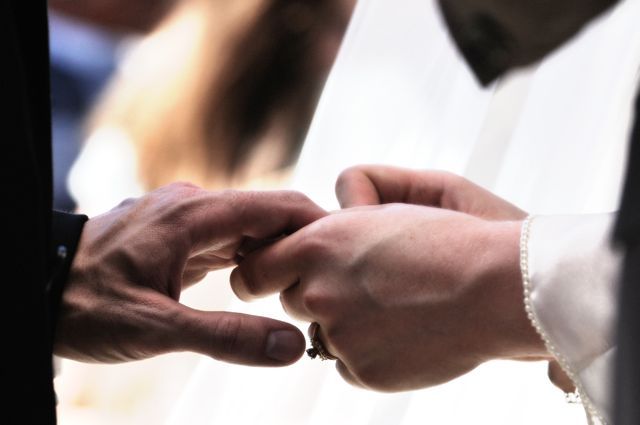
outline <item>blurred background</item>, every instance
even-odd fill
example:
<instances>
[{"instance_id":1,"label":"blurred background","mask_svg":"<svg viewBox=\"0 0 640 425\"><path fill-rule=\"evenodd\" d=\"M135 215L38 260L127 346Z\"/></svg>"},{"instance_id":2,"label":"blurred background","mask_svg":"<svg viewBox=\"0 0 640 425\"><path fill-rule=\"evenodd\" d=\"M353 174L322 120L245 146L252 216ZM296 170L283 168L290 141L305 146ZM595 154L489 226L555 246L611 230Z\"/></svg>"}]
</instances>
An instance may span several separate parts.
<instances>
[{"instance_id":1,"label":"blurred background","mask_svg":"<svg viewBox=\"0 0 640 425\"><path fill-rule=\"evenodd\" d=\"M176 180L187 179L214 188L244 185L246 181L273 173L275 178L293 164L299 152L322 87L338 49L355 0L307 1L246 0L233 2L218 0L150 0L140 1L90 0L82 2L50 0L51 58L56 176L56 207L73 209L82 197L85 212L92 196L85 193L81 184L71 189L79 192L72 196L67 185L69 169L82 147L87 153L86 166L102 165L115 181L108 183L100 197L106 209L113 206L111 193L119 195L130 190L125 183L148 190ZM106 137L130 153L121 159L132 158L137 172L121 176L106 157L94 162L91 154L102 147L111 152L117 148L101 144Z\"/></svg>"},{"instance_id":2,"label":"blurred background","mask_svg":"<svg viewBox=\"0 0 640 425\"><path fill-rule=\"evenodd\" d=\"M540 64L508 76L486 89L480 88L453 46L433 0L197 0L49 0L56 208L97 215L122 201L176 180L187 180L207 188L299 189L327 209L337 208L332 185L341 169L360 163L382 163L408 167L446 169L469 178L533 213L603 212L617 208L633 99L640 69L640 1L626 0ZM401 394L377 394L352 388L340 380L330 362L312 362L305 358L289 368L277 370L226 365L188 352L122 365L90 365L56 358L59 424L93 424L351 424L587 424L581 406L564 403L564 395L546 379L546 363L490 362L464 377L440 387ZM247 305L236 301L228 286L228 271L220 271L186 291L180 301L195 308L261 314L288 321L275 297Z\"/></svg>"}]
</instances>

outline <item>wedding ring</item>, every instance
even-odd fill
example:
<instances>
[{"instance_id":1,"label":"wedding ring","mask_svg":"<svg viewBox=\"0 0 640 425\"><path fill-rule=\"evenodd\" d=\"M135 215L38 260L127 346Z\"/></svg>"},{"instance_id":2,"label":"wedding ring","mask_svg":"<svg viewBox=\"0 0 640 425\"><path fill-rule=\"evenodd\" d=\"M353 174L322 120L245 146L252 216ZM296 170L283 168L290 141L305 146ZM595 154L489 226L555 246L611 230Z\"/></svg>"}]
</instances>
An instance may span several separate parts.
<instances>
[{"instance_id":1,"label":"wedding ring","mask_svg":"<svg viewBox=\"0 0 640 425\"><path fill-rule=\"evenodd\" d=\"M332 356L326 349L321 341L319 337L319 324L316 322L312 322L310 326L308 332L312 347L306 350L308 356L312 359L318 357L322 360L336 360L336 357Z\"/></svg>"}]
</instances>

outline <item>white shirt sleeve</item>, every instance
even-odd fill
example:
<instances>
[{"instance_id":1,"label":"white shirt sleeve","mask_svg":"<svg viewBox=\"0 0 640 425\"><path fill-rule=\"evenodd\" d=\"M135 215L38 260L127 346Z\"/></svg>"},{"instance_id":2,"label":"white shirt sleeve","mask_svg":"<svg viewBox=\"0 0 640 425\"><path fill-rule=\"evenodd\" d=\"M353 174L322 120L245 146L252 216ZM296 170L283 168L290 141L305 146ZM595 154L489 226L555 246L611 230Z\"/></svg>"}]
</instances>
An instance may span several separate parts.
<instances>
[{"instance_id":1,"label":"white shirt sleeve","mask_svg":"<svg viewBox=\"0 0 640 425\"><path fill-rule=\"evenodd\" d=\"M614 336L618 274L623 256L612 246L610 234L615 217L615 213L567 216L539 216L529 218L523 225L521 248L521 265L523 276L526 309L533 325L541 335L549 350L575 384L583 404L592 423L610 423L612 415L612 396L611 391L613 364L616 347Z\"/></svg>"}]
</instances>

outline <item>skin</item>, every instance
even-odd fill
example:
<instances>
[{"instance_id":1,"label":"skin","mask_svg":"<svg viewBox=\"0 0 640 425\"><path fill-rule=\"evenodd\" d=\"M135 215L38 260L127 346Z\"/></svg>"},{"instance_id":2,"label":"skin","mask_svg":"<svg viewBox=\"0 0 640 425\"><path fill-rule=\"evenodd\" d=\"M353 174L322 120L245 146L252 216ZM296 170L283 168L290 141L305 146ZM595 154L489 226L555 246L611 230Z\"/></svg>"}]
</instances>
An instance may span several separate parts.
<instances>
[{"instance_id":1,"label":"skin","mask_svg":"<svg viewBox=\"0 0 640 425\"><path fill-rule=\"evenodd\" d=\"M409 170L394 167L364 165L351 168L344 171L336 182L336 193L343 208L361 205L372 205L393 202L413 203L436 206L447 209L460 211L489 220L522 220L528 216L526 212L461 177L447 173ZM548 369L548 377L555 386L567 393L575 392L575 385L556 361L550 361Z\"/></svg>"},{"instance_id":2,"label":"skin","mask_svg":"<svg viewBox=\"0 0 640 425\"><path fill-rule=\"evenodd\" d=\"M85 226L63 296L55 343L55 354L77 360L93 362L119 362L142 359L173 351L193 351L224 361L249 365L280 366L292 363L303 354L305 343L303 334L293 325L271 319L227 312L210 312L194 310L179 303L180 291L200 280L209 271L233 265L247 247L268 243L271 238L292 232L327 214L303 195L292 192L244 192L232 191L210 192L188 184L173 184L155 191L139 199L126 201L111 211L88 221Z\"/></svg>"},{"instance_id":3,"label":"skin","mask_svg":"<svg viewBox=\"0 0 640 425\"><path fill-rule=\"evenodd\" d=\"M380 166L361 166L344 171L336 185L336 193L344 209L322 218L288 237L248 255L231 274L232 288L245 301L279 291L284 309L294 317L320 324L320 337L328 351L338 358L336 365L342 376L351 384L380 391L401 391L437 385L466 373L486 361L494 359L552 359L525 314L519 263L519 241L522 221L526 214L516 207L460 177L440 172L420 172Z\"/></svg>"}]
</instances>

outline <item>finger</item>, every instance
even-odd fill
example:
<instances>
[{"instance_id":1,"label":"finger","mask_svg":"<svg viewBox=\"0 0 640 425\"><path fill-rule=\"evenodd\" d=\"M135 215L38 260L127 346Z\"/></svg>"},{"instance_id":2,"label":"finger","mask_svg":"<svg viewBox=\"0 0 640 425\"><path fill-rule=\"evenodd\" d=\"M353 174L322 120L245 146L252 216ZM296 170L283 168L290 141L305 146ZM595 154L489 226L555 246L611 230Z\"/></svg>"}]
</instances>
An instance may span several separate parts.
<instances>
[{"instance_id":1,"label":"finger","mask_svg":"<svg viewBox=\"0 0 640 425\"><path fill-rule=\"evenodd\" d=\"M222 246L237 241L241 237L260 239L277 237L283 234L289 234L328 214L308 198L300 193L287 191L254 192L233 191L211 192L203 191L193 200L194 204L192 208L184 209L186 215L181 221L191 238L192 246L209 249L213 244Z\"/></svg>"},{"instance_id":2,"label":"finger","mask_svg":"<svg viewBox=\"0 0 640 425\"><path fill-rule=\"evenodd\" d=\"M395 167L378 165L361 165L347 169L341 173L336 182L336 194L343 208L358 206L400 202L420 204L432 206L440 206L444 188L446 184L445 179L447 173L433 172L426 176L426 172Z\"/></svg>"},{"instance_id":3,"label":"finger","mask_svg":"<svg viewBox=\"0 0 640 425\"><path fill-rule=\"evenodd\" d=\"M352 373L345 363L340 360L336 360L336 369L343 379L348 383L356 387L365 388L361 381Z\"/></svg>"},{"instance_id":4,"label":"finger","mask_svg":"<svg viewBox=\"0 0 640 425\"><path fill-rule=\"evenodd\" d=\"M301 193L290 191L272 191L270 192L241 192L235 199L235 207L238 213L235 217L231 218L232 223L243 230L243 235L257 239L278 237L284 234L290 234L329 214Z\"/></svg>"},{"instance_id":5,"label":"finger","mask_svg":"<svg viewBox=\"0 0 640 425\"><path fill-rule=\"evenodd\" d=\"M315 321L319 318L314 316L310 310L306 307L306 303L303 302L303 295L304 287L301 281L289 287L280 293L280 302L285 312L291 317L300 321L311 322Z\"/></svg>"},{"instance_id":6,"label":"finger","mask_svg":"<svg viewBox=\"0 0 640 425\"><path fill-rule=\"evenodd\" d=\"M208 273L214 270L230 267L236 264L235 258L227 258L218 254L218 253L214 251L212 252L205 252L188 259L183 272L182 285L183 290L202 280Z\"/></svg>"},{"instance_id":7,"label":"finger","mask_svg":"<svg viewBox=\"0 0 640 425\"><path fill-rule=\"evenodd\" d=\"M280 236L269 238L257 239L248 237L244 239L241 245L238 249L236 254L236 258L241 260L242 259L252 252L258 250L274 243L283 238L285 236L281 235Z\"/></svg>"},{"instance_id":8,"label":"finger","mask_svg":"<svg viewBox=\"0 0 640 425\"><path fill-rule=\"evenodd\" d=\"M574 382L569 378L560 365L557 361L550 361L548 367L548 376L551 382L557 387L566 393L571 393L576 390Z\"/></svg>"},{"instance_id":9,"label":"finger","mask_svg":"<svg viewBox=\"0 0 640 425\"><path fill-rule=\"evenodd\" d=\"M358 206L373 205L377 205L382 203L376 186L373 179L369 177L367 170L372 169L377 166L360 166L348 168L341 173L336 181L335 188L335 192L341 208L349 208Z\"/></svg>"},{"instance_id":10,"label":"finger","mask_svg":"<svg viewBox=\"0 0 640 425\"><path fill-rule=\"evenodd\" d=\"M203 354L225 362L256 366L283 366L293 363L301 357L305 349L305 338L298 328L288 323L268 318L228 312L208 312L191 309L185 306L179 306L179 312L167 324L170 328L167 351L191 351Z\"/></svg>"},{"instance_id":11,"label":"finger","mask_svg":"<svg viewBox=\"0 0 640 425\"><path fill-rule=\"evenodd\" d=\"M253 252L246 256L238 266L232 272L230 278L231 286L235 294L241 299L247 301L283 291L298 283L304 264L302 260L301 236L298 232L273 244Z\"/></svg>"},{"instance_id":12,"label":"finger","mask_svg":"<svg viewBox=\"0 0 640 425\"><path fill-rule=\"evenodd\" d=\"M389 203L400 202L442 208L457 211L492 220L512 220L526 218L526 213L515 206L485 189L464 178L451 173L440 171L420 171L387 166L363 165L344 170L336 183L336 193L343 207L364 205L368 202ZM372 195L375 190L376 196Z\"/></svg>"}]
</instances>

